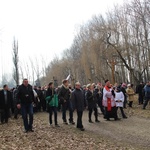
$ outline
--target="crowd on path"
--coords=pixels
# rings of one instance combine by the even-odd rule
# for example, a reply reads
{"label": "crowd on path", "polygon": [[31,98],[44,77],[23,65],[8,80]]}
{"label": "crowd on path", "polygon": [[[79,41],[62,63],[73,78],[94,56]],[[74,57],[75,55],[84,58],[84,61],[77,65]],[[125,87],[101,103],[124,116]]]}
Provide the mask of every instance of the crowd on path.
{"label": "crowd on path", "polygon": [[[33,114],[37,112],[41,112],[41,111],[49,113],[49,122],[50,126],[53,126],[53,121],[52,117],[54,113],[54,123],[55,127],[60,127],[58,123],[57,113],[58,111],[62,112],[62,119],[64,124],[66,125],[70,124],[74,125],[75,124],[73,115],[76,109],[77,115],[77,121],[76,126],[79,130],[83,131],[85,130],[82,122],[82,118],[84,110],[87,109],[88,111],[88,120],[91,124],[95,122],[100,123],[98,112],[98,106],[102,113],[105,120],[110,121],[112,117],[116,121],[121,119],[118,116],[118,110],[120,110],[122,115],[122,119],[128,119],[124,111],[127,107],[127,106],[132,108],[135,97],[135,94],[138,94],[138,99],[139,105],[142,105],[144,110],[145,109],[150,99],[150,81],[145,84],[142,81],[138,86],[137,85],[135,91],[132,84],[128,84],[124,83],[112,85],[109,80],[105,80],[105,86],[100,83],[95,84],[95,83],[90,84],[82,86],[79,82],[76,82],[74,88],[72,88],[67,79],[64,79],[61,86],[54,88],[53,82],[51,82],[46,86],[42,87],[32,86],[28,83],[28,79],[24,79],[22,84],[13,89],[10,90],[8,86],[4,85],[2,90],[0,92],[0,114],[1,124],[7,123],[12,113],[14,115],[14,119],[18,119],[18,115],[22,115],[24,130],[25,133],[30,132],[34,132],[33,127]],[[67,119],[66,113],[67,109],[69,112],[69,119]],[[92,115],[94,111],[94,120]]]}

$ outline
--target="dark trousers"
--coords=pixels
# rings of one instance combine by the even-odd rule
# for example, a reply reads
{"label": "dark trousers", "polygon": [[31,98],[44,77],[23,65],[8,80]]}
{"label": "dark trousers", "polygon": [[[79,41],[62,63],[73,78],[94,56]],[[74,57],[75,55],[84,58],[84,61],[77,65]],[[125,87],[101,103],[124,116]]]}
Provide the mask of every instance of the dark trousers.
{"label": "dark trousers", "polygon": [[98,105],[100,109],[104,116],[104,108],[102,104],[102,100],[101,99],[98,103]]}
{"label": "dark trousers", "polygon": [[49,123],[52,124],[52,117],[54,111],[54,117],[55,125],[57,125],[57,107],[53,106],[55,107],[49,107]]}
{"label": "dark trousers", "polygon": [[[24,126],[25,130],[29,130],[32,129],[33,121],[33,105],[31,104],[21,104],[21,110]],[[28,116],[29,114],[29,118],[28,120]]]}
{"label": "dark trousers", "polygon": [[43,112],[44,111],[46,111],[46,102],[47,101],[43,100],[41,105],[42,105]]}
{"label": "dark trousers", "polygon": [[123,105],[124,108],[126,108],[127,101],[127,97],[125,97]]}
{"label": "dark trousers", "polygon": [[118,111],[118,108],[120,108],[121,113],[123,118],[126,117],[126,116],[124,112],[123,107],[118,107],[116,108],[117,110],[115,111]]}
{"label": "dark trousers", "polygon": [[83,128],[82,121],[82,119],[83,111],[77,111],[77,128]]}
{"label": "dark trousers", "polygon": [[10,112],[9,108],[5,107],[7,108],[2,109],[1,112],[1,123],[5,123],[3,122],[7,123],[8,121],[9,115],[10,117]]}
{"label": "dark trousers", "polygon": [[20,114],[20,108],[19,110],[15,104],[14,111],[14,118],[17,119],[18,118],[18,114]]}
{"label": "dark trousers", "polygon": [[143,106],[144,110],[145,109],[150,99],[150,98],[145,98]]}
{"label": "dark trousers", "polygon": [[129,101],[128,105],[130,106],[128,107],[132,107],[133,101]]}
{"label": "dark trousers", "polygon": [[93,120],[91,119],[93,110],[94,110],[95,121],[98,120],[98,112],[96,107],[94,108],[89,108],[89,121]]}
{"label": "dark trousers", "polygon": [[68,101],[63,104],[62,105],[62,118],[64,122],[67,122],[66,115],[67,108],[69,111],[69,122],[73,122],[73,110],[72,105],[70,101]]}
{"label": "dark trousers", "polygon": [[139,94],[138,97],[139,104],[143,104],[143,95],[141,94]]}

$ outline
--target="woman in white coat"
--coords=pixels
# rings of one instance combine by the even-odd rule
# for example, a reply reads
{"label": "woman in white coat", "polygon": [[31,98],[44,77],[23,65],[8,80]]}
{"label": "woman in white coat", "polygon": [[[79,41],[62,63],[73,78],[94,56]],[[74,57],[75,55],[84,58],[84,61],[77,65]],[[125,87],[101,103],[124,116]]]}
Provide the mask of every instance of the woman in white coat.
{"label": "woman in white coat", "polygon": [[119,107],[123,118],[125,118],[126,120],[127,117],[124,112],[123,107],[124,99],[124,95],[120,88],[118,86],[115,93],[115,99],[117,111]]}

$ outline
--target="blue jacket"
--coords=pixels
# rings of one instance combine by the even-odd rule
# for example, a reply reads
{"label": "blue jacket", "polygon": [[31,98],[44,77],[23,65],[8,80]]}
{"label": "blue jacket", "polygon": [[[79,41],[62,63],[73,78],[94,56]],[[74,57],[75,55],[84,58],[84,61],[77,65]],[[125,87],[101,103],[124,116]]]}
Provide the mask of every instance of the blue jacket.
{"label": "blue jacket", "polygon": [[150,86],[148,85],[147,84],[144,88],[145,96],[145,98],[150,98]]}

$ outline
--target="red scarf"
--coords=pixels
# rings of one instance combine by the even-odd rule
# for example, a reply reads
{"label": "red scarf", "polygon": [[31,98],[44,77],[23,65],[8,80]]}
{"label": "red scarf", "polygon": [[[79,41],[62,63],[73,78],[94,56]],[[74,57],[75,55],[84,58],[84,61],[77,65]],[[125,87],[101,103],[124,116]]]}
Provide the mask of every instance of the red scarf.
{"label": "red scarf", "polygon": [[[111,98],[107,98],[107,111],[111,111]],[[110,88],[107,86],[105,86],[105,89],[109,92],[110,92]]]}

